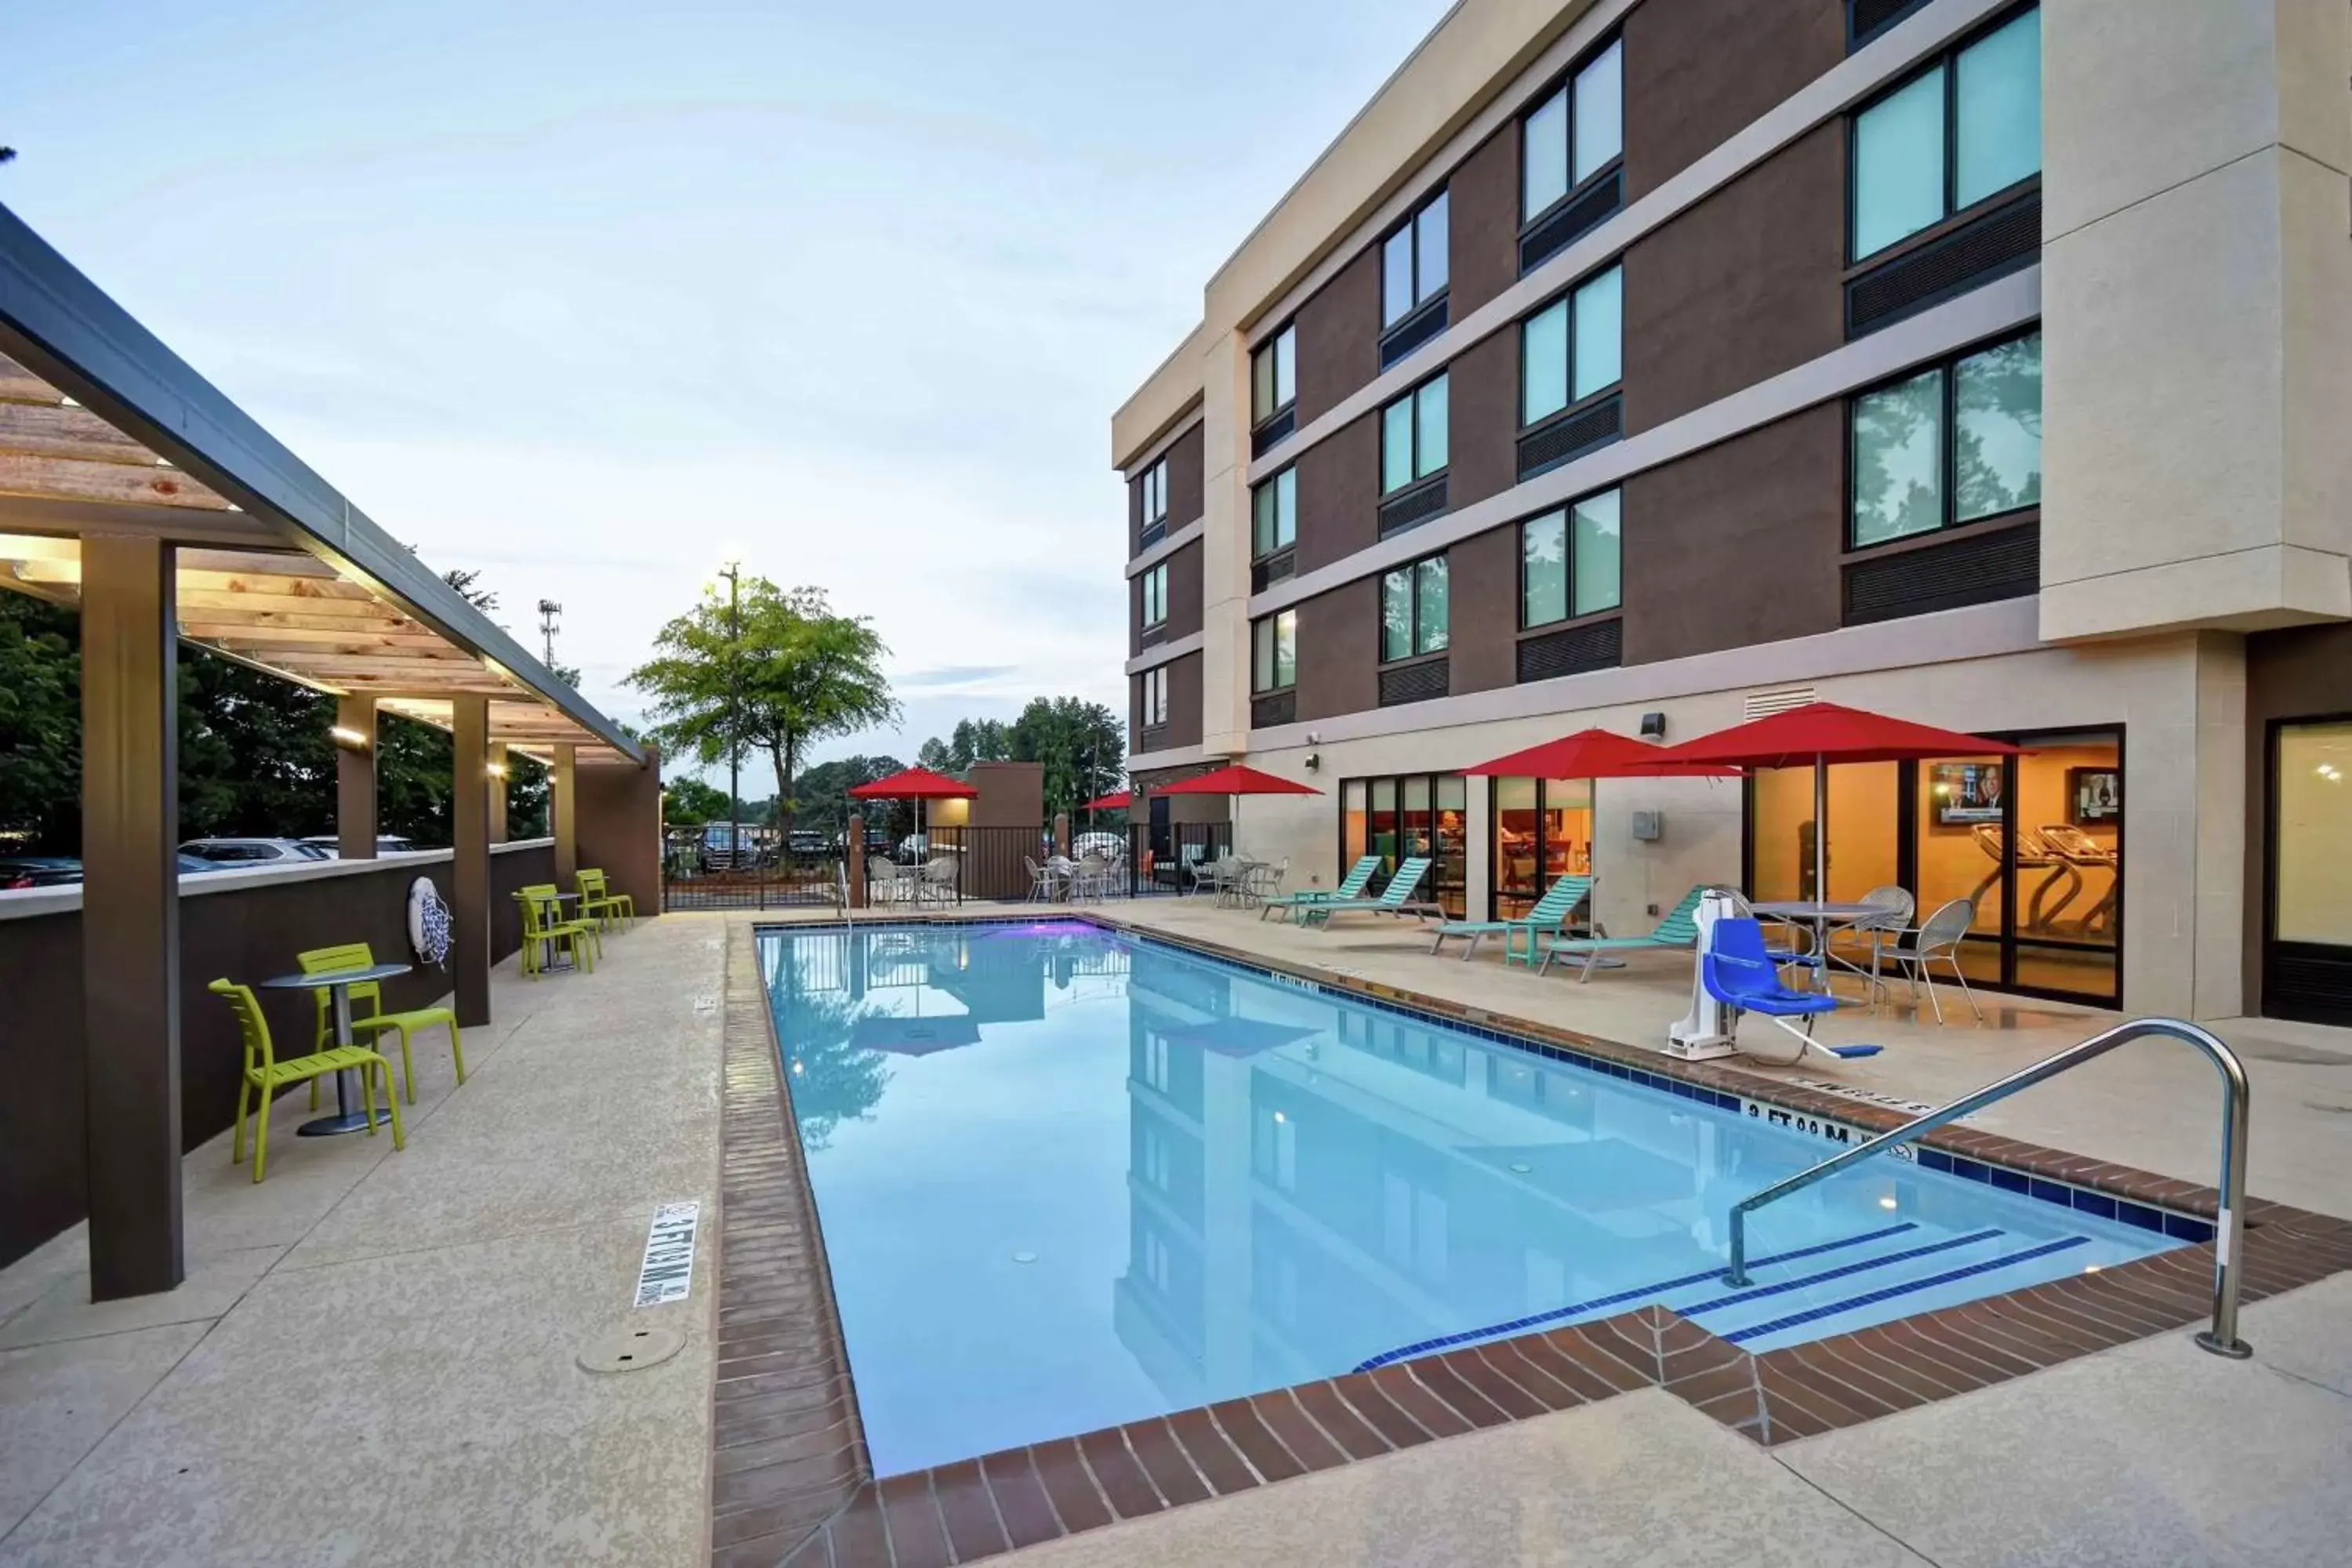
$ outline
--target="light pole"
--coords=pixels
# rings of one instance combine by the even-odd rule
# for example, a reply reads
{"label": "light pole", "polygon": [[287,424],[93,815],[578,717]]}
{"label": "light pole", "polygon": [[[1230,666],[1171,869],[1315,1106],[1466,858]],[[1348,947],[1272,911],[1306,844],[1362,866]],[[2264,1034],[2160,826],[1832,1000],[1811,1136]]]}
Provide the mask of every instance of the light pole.
{"label": "light pole", "polygon": [[728,656],[728,718],[730,779],[730,869],[740,870],[742,856],[740,816],[740,563],[730,561],[720,574],[730,584],[730,612]]}

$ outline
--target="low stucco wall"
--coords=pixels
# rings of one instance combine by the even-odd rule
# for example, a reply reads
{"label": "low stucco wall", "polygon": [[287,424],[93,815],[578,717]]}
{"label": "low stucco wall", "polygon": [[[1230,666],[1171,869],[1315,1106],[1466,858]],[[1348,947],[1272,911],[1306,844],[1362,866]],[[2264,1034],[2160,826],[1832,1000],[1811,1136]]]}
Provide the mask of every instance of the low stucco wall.
{"label": "low stucco wall", "polygon": [[[427,876],[448,899],[451,854],[446,849],[366,861],[318,863],[276,870],[215,872],[182,879],[180,1008],[183,1150],[193,1149],[231,1125],[243,1052],[233,1014],[205,987],[222,976],[257,985],[277,1048],[285,1055],[307,1050],[313,1037],[314,1005],[308,992],[258,990],[257,982],[296,970],[299,951],[341,942],[367,942],[382,961],[412,962],[405,919],[407,889],[415,876]],[[83,1018],[80,889],[0,894],[0,1266],[84,1217]],[[537,840],[496,847],[492,858],[493,953],[502,959],[520,946],[520,918],[509,894],[523,884],[553,880],[551,845]],[[450,989],[444,971],[425,968],[384,983],[384,1005],[392,1011],[431,1005]]]}

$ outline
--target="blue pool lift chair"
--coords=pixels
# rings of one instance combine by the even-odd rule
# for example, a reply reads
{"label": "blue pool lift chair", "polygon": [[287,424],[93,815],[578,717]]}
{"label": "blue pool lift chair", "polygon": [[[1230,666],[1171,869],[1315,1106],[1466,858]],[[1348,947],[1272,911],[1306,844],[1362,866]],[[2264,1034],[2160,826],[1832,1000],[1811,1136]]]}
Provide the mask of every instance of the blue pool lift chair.
{"label": "blue pool lift chair", "polygon": [[[1794,990],[1780,983],[1778,958],[1766,945],[1760,923],[1755,918],[1729,918],[1714,921],[1701,963],[1703,985],[1713,999],[1736,1011],[1759,1014],[1797,1042],[1796,1055],[1778,1058],[1741,1047],[1744,1053],[1793,1066],[1813,1052],[1835,1060],[1849,1060],[1878,1054],[1880,1046],[1828,1047],[1811,1037],[1813,1019],[1838,1007],[1835,998],[1822,992]],[[1801,1017],[1803,1027],[1790,1021]]]}

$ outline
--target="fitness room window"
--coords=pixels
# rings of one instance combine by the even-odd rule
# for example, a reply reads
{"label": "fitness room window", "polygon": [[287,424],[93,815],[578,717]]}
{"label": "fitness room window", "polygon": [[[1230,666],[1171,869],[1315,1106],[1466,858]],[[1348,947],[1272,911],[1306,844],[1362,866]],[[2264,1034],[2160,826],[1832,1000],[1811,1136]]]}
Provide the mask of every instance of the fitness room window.
{"label": "fitness room window", "polygon": [[1499,777],[1492,782],[1493,852],[1492,919],[1508,919],[1524,915],[1550,886],[1564,875],[1591,875],[1592,847],[1591,784],[1590,781]]}
{"label": "fitness room window", "polygon": [[[1919,763],[1834,764],[1829,776],[1829,899],[1855,901],[1878,886],[1898,885],[1916,894],[1916,923],[1952,899],[1969,899],[1975,909],[1961,963],[1971,984],[2108,1005],[2119,1005],[2125,805],[2122,731],[2010,732],[1994,737],[2026,746],[2026,754],[2011,758],[1962,756]],[[1759,772],[1748,784],[1748,887],[1758,900],[1812,899],[1812,775],[1810,767]]]}

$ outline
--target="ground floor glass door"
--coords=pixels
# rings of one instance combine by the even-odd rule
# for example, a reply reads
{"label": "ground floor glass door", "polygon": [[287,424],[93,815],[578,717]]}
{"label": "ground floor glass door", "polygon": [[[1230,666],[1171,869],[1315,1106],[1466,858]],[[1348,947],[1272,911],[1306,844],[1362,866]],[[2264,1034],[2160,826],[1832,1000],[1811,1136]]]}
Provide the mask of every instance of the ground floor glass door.
{"label": "ground floor glass door", "polygon": [[1492,782],[1493,849],[1491,888],[1492,919],[1509,919],[1524,915],[1560,876],[1591,874],[1592,866],[1591,781],[1497,778]]}
{"label": "ground floor glass door", "polygon": [[1340,873],[1364,855],[1379,855],[1382,866],[1372,885],[1377,892],[1404,858],[1424,855],[1433,859],[1428,879],[1416,896],[1436,900],[1454,918],[1464,913],[1466,887],[1466,780],[1460,774],[1417,775],[1343,781],[1340,790]]}
{"label": "ground floor glass door", "polygon": [[2278,723],[2272,728],[2269,772],[2269,906],[2265,915],[2262,1009],[2269,1016],[2336,1025],[2352,1025],[2352,718]]}

